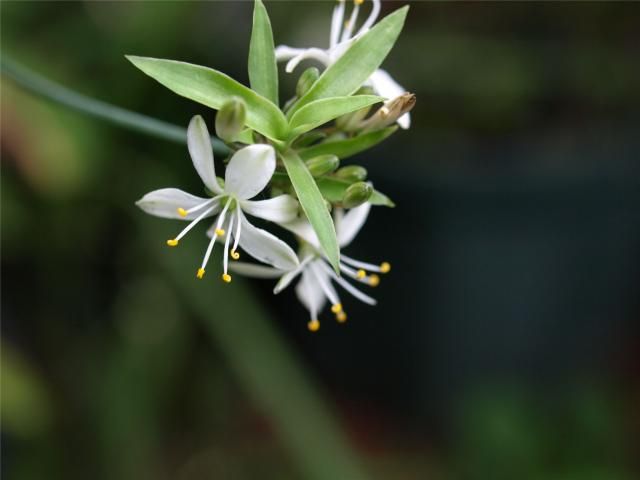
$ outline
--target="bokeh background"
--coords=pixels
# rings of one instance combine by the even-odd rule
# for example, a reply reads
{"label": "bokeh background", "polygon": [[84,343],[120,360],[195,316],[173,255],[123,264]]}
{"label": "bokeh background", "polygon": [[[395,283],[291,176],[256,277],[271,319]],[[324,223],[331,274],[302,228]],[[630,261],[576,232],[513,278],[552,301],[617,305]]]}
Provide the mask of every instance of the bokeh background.
{"label": "bokeh background", "polygon": [[[235,280],[231,285],[195,279],[193,273],[207,240],[194,235],[178,250],[163,247],[180,225],[143,215],[132,203],[144,193],[168,185],[195,192],[201,188],[183,145],[130,132],[35,97],[2,75],[2,472],[5,479],[454,479],[515,479],[618,480],[638,478],[640,451],[640,165],[640,3],[441,3],[413,2],[406,28],[383,67],[418,98],[411,129],[349,162],[365,165],[377,187],[397,201],[396,209],[378,208],[347,253],[358,258],[390,261],[394,267],[374,293],[380,304],[375,309],[348,300],[349,322],[343,326],[326,319],[317,335],[306,331],[307,314],[290,291],[273,298],[269,282]],[[246,84],[251,2],[4,2],[1,6],[2,53],[65,86],[117,105],[183,126],[198,112],[212,125],[215,112],[176,96],[135,69],[123,57],[124,53],[178,59],[215,67]],[[267,2],[277,44],[327,46],[332,2]],[[281,72],[281,98],[289,98],[297,77]],[[383,2],[383,15],[402,4]]]}

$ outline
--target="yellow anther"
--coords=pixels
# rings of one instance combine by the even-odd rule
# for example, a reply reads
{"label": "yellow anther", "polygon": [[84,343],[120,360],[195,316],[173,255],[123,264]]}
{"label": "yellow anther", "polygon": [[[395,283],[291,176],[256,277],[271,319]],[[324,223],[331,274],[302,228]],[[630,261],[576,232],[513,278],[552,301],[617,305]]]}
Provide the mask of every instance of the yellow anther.
{"label": "yellow anther", "polygon": [[379,285],[380,281],[380,277],[377,275],[374,274],[369,277],[369,285],[373,287],[375,287]]}
{"label": "yellow anther", "polygon": [[221,275],[223,276],[221,277],[224,282],[229,283],[233,280],[232,279],[231,275],[225,273],[225,274]]}
{"label": "yellow anther", "polygon": [[381,273],[387,273],[391,270],[391,266],[390,263],[386,262],[384,262],[380,265],[380,269]]}
{"label": "yellow anther", "polygon": [[237,260],[241,257],[240,256],[239,252],[235,251],[236,250],[231,250],[230,253],[231,258],[235,260]]}
{"label": "yellow anther", "polygon": [[177,210],[178,214],[182,217],[186,217],[188,214],[187,210],[186,210],[182,208],[178,208]]}
{"label": "yellow anther", "polygon": [[175,239],[169,239],[171,240],[167,240],[167,242],[166,242],[168,246],[174,247],[178,245],[179,241]]}
{"label": "yellow anther", "polygon": [[205,273],[205,269],[203,268],[199,268],[197,272],[197,277],[198,279],[202,279]]}
{"label": "yellow anther", "polygon": [[312,319],[314,320],[309,321],[307,325],[309,330],[312,332],[314,332],[318,331],[320,327],[320,322],[316,319]]}
{"label": "yellow anther", "polygon": [[356,5],[360,5],[364,3],[364,0],[354,0],[354,4]]}
{"label": "yellow anther", "polygon": [[220,228],[216,228],[215,230],[215,234],[219,236],[224,236],[225,234],[225,230]]}
{"label": "yellow anther", "polygon": [[337,303],[333,305],[332,304],[331,311],[335,314],[337,314],[342,311],[342,307],[343,308],[341,303]]}
{"label": "yellow anther", "polygon": [[357,278],[361,279],[365,277],[366,277],[366,271],[362,269],[359,269],[356,274]]}
{"label": "yellow anther", "polygon": [[345,312],[341,312],[336,315],[336,320],[340,323],[345,323],[347,320],[347,316]]}

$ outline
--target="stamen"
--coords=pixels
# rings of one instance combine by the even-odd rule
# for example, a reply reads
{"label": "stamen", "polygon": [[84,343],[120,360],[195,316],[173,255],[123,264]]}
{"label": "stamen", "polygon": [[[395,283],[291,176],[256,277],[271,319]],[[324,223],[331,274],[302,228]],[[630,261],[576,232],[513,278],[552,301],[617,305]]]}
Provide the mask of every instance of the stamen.
{"label": "stamen", "polygon": [[356,22],[360,7],[360,2],[354,1],[354,6],[352,10],[351,15],[349,19],[345,24],[340,41],[343,42],[351,38],[352,33]]}
{"label": "stamen", "polygon": [[[227,235],[225,239],[223,259],[223,271],[226,275],[228,271],[228,257],[229,247],[231,235]],[[228,228],[231,231],[233,227],[233,223],[235,215],[231,215],[231,217],[229,221]]]}
{"label": "stamen", "polygon": [[391,270],[391,265],[387,262],[383,262],[382,264],[378,265],[373,264],[360,261],[353,259],[341,253],[341,261],[353,267],[367,271],[375,272],[380,273],[387,273]]}
{"label": "stamen", "polygon": [[225,231],[221,228],[224,222],[226,214],[230,205],[232,201],[232,198],[229,198],[225,204],[225,205],[218,218],[218,219],[215,230],[216,235],[221,236],[225,235]]}
{"label": "stamen", "polygon": [[188,214],[193,213],[203,208],[212,204],[212,203],[216,203],[216,206],[220,197],[216,196],[191,208],[186,210],[182,208],[178,208],[177,210],[179,215],[183,217],[187,216]]}
{"label": "stamen", "polygon": [[332,305],[331,310],[334,314],[338,314],[341,313],[343,308],[341,303],[337,303],[337,304]]}
{"label": "stamen", "polygon": [[373,24],[377,18],[379,14],[381,6],[381,0],[373,0],[372,2],[373,4],[371,13],[367,19],[358,31],[354,37],[358,37],[369,29]]}
{"label": "stamen", "polygon": [[354,0],[354,4],[357,5],[362,5],[364,2],[364,0]]}
{"label": "stamen", "polygon": [[241,211],[238,207],[236,217],[237,224],[236,228],[236,232],[234,236],[234,241],[233,246],[231,250],[231,255],[234,260],[237,260],[240,256],[237,250],[240,238],[242,221],[241,216]]}
{"label": "stamen", "polygon": [[206,250],[201,266],[201,270],[205,271],[204,270],[207,264],[218,236],[214,232]]}
{"label": "stamen", "polygon": [[362,278],[366,277],[366,271],[362,269],[359,269],[356,274],[358,278],[362,279]]}
{"label": "stamen", "polygon": [[369,277],[369,285],[372,287],[376,287],[378,286],[380,282],[380,278],[378,275],[374,274]]}
{"label": "stamen", "polygon": [[193,220],[173,239],[167,241],[167,245],[172,246],[177,246],[180,239],[182,238],[198,223],[217,208],[217,205],[213,205]]}
{"label": "stamen", "polygon": [[231,275],[224,273],[221,278],[225,283],[229,283],[233,280],[232,279]]}
{"label": "stamen", "polygon": [[313,319],[309,321],[307,325],[309,330],[312,332],[315,332],[319,330],[320,326],[320,322],[316,319]]}
{"label": "stamen", "polygon": [[318,264],[329,274],[331,278],[335,281],[352,295],[361,301],[370,305],[374,305],[378,302],[375,299],[367,295],[354,287],[348,282],[343,278],[336,275],[332,268],[328,266],[325,262]]}
{"label": "stamen", "polygon": [[203,268],[199,268],[196,275],[198,279],[202,279],[203,278],[205,273],[205,269]]}
{"label": "stamen", "polygon": [[336,320],[340,323],[345,323],[347,320],[347,316],[345,312],[341,312],[336,315]]}

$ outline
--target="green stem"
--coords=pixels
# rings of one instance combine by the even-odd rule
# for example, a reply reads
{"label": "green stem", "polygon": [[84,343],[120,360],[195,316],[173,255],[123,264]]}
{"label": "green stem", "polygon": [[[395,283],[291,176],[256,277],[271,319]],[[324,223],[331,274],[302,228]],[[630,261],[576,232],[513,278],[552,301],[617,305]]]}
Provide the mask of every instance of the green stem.
{"label": "green stem", "polygon": [[[29,91],[50,100],[81,112],[126,128],[160,138],[180,143],[186,143],[187,134],[185,128],[115,106],[99,100],[94,99],[76,92],[52,81],[23,66],[6,55],[2,53],[1,65],[2,73],[19,85]],[[215,154],[226,155],[230,150],[218,139],[212,137],[212,144]]]}

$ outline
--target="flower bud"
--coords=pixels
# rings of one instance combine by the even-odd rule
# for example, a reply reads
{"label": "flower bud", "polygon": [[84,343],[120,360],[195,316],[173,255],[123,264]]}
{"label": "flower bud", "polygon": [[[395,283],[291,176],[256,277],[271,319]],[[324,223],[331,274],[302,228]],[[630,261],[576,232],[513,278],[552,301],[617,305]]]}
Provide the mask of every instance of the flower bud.
{"label": "flower bud", "polygon": [[300,97],[304,96],[319,77],[320,73],[316,67],[310,67],[302,73],[297,83],[296,88],[296,96]]}
{"label": "flower bud", "polygon": [[345,208],[354,208],[361,205],[369,200],[373,192],[373,188],[370,184],[363,182],[358,182],[349,186],[344,193],[342,201],[342,206]]}
{"label": "flower bud", "polygon": [[335,171],[338,167],[340,162],[338,157],[334,155],[328,154],[315,157],[305,162],[309,170],[313,177],[319,177],[328,173]]}
{"label": "flower bud", "polygon": [[357,182],[366,180],[367,176],[367,171],[364,167],[356,165],[352,165],[343,167],[336,171],[335,174],[336,177],[350,182]]}
{"label": "flower bud", "polygon": [[245,124],[246,112],[246,107],[243,101],[237,98],[233,98],[224,104],[219,110],[215,120],[215,129],[218,137],[227,142],[231,142],[242,130]]}
{"label": "flower bud", "polygon": [[415,106],[416,100],[416,95],[406,92],[405,93],[387,102],[374,113],[371,117],[361,124],[362,129],[366,131],[380,130],[394,123],[403,115],[411,110]]}

